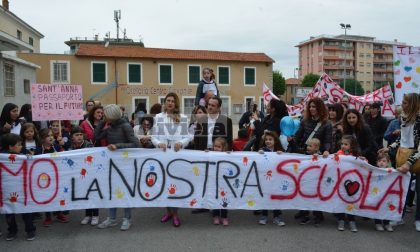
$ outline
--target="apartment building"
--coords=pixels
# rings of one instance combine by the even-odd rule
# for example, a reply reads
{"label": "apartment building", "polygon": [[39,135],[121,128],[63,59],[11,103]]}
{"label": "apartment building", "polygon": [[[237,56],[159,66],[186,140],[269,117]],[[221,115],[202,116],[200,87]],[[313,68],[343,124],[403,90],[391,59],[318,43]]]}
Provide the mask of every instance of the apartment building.
{"label": "apartment building", "polygon": [[44,36],[39,32],[12,12],[9,9],[9,4],[8,0],[3,0],[0,9],[0,98],[0,107],[9,102],[18,104],[29,103],[30,101],[30,83],[34,83],[36,80],[36,70],[39,66],[30,62],[28,62],[16,56],[16,52],[23,51],[40,53],[40,41]]}
{"label": "apartment building", "polygon": [[167,93],[174,92],[178,94],[181,100],[182,112],[188,114],[192,112],[197,87],[202,75],[201,74],[203,68],[208,67],[214,70],[222,101],[222,112],[231,116],[234,120],[240,117],[251,101],[263,104],[262,89],[263,82],[272,87],[272,65],[274,60],[263,53],[247,53],[193,50],[182,50],[158,48],[147,48],[137,45],[121,45],[117,43],[109,43],[105,41],[94,43],[85,43],[80,41],[71,43],[71,54],[55,54],[21,53],[20,57],[41,67],[37,72],[37,83],[79,84],[83,86],[83,95],[85,100],[92,99],[101,100],[103,104],[117,103],[126,107],[128,113],[133,112],[138,103],[145,103],[148,109],[155,103],[161,103]]}
{"label": "apartment building", "polygon": [[306,74],[311,73],[319,74],[326,73],[337,82],[341,82],[345,79],[355,79],[359,81],[366,92],[369,92],[389,83],[393,83],[393,60],[392,49],[394,45],[407,45],[396,40],[392,41],[387,41],[377,40],[373,37],[349,35],[340,35],[336,36],[326,35],[321,35],[316,37],[313,37],[300,43],[296,46],[299,50],[299,78],[302,79]]}

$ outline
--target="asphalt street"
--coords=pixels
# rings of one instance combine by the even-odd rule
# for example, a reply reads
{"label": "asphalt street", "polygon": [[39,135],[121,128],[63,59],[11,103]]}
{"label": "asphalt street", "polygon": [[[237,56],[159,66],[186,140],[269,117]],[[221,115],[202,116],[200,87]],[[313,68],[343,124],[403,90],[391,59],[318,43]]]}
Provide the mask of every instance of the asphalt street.
{"label": "asphalt street", "polygon": [[[84,211],[70,211],[71,222],[65,224],[55,221],[51,227],[47,228],[41,226],[41,220],[36,220],[37,234],[35,241],[26,241],[23,223],[19,215],[18,220],[19,233],[15,241],[6,241],[6,224],[3,217],[0,222],[1,230],[4,234],[0,239],[0,251],[103,251],[238,251],[382,251],[420,251],[420,232],[416,232],[413,225],[414,218],[412,213],[407,213],[405,225],[397,227],[394,232],[379,232],[374,229],[373,219],[367,221],[357,217],[359,232],[354,234],[348,230],[340,232],[336,230],[335,218],[330,214],[325,214],[326,219],[319,228],[311,224],[302,227],[293,217],[295,211],[284,211],[285,227],[279,227],[271,223],[271,215],[269,225],[263,226],[258,224],[258,216],[254,216],[251,211],[229,211],[230,226],[226,227],[212,225],[210,213],[192,214],[190,209],[180,209],[182,226],[178,228],[173,227],[170,223],[163,224],[159,221],[164,210],[157,208],[146,209],[134,209],[133,214],[133,224],[129,231],[120,231],[118,226],[102,230],[95,227],[81,225],[80,221],[83,217]],[[100,210],[101,221],[107,216],[107,210]],[[118,210],[118,215],[122,216],[122,210]]]}

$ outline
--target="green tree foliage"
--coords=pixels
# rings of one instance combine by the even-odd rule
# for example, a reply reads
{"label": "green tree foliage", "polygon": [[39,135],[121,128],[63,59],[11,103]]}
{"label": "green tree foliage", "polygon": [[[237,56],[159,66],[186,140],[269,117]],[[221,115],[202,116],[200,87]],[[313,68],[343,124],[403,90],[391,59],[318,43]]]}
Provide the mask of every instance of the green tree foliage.
{"label": "green tree foliage", "polygon": [[[352,79],[346,79],[346,84],[345,91],[349,93],[350,94],[359,96],[364,94],[364,90],[359,81]],[[340,85],[343,89],[344,88],[344,80],[340,81]]]}
{"label": "green tree foliage", "polygon": [[305,75],[302,81],[302,87],[314,87],[318,80],[319,80],[320,76],[316,74],[310,73],[306,75]]}
{"label": "green tree foliage", "polygon": [[285,80],[285,78],[283,77],[281,72],[277,70],[276,70],[274,71],[273,72],[273,93],[278,96],[284,94],[286,89]]}

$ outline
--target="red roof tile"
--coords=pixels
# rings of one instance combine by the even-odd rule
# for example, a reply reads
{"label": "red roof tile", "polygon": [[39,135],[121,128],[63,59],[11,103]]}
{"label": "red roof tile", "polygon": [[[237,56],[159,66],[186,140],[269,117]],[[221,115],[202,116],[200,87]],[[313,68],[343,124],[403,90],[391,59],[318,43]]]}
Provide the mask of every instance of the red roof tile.
{"label": "red roof tile", "polygon": [[103,45],[97,45],[81,44],[75,56],[107,57],[130,58],[168,59],[189,60],[206,60],[229,61],[261,62],[274,63],[273,59],[263,53],[253,53],[231,52],[212,51],[200,50],[184,50],[172,49],[152,48],[148,48],[128,46],[117,46],[111,45],[107,47]]}

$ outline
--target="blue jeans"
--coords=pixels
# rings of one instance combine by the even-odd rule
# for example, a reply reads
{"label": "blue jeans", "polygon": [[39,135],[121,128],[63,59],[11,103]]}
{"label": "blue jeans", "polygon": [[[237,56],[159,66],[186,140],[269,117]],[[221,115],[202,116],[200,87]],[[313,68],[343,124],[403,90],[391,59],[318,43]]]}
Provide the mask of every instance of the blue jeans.
{"label": "blue jeans", "polygon": [[[116,219],[117,209],[118,208],[110,208],[109,211],[109,218],[114,220]],[[131,208],[124,208],[124,218],[131,219]]]}

